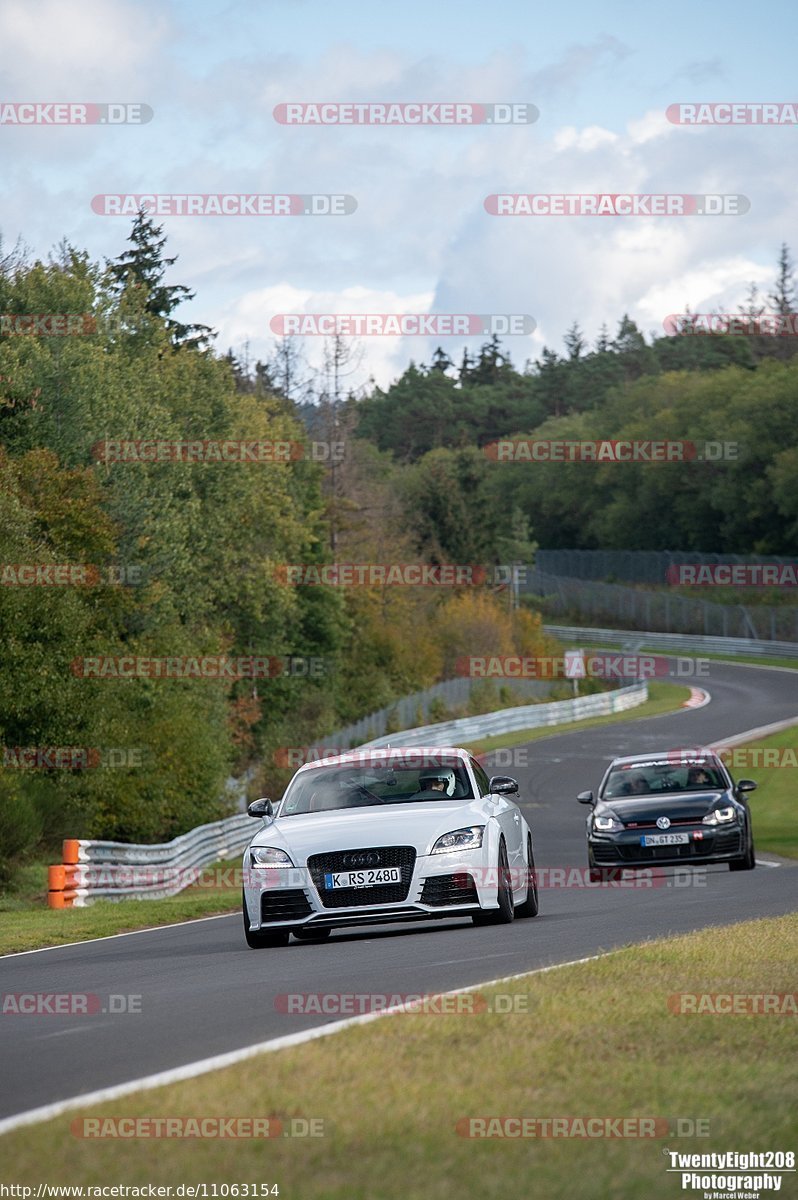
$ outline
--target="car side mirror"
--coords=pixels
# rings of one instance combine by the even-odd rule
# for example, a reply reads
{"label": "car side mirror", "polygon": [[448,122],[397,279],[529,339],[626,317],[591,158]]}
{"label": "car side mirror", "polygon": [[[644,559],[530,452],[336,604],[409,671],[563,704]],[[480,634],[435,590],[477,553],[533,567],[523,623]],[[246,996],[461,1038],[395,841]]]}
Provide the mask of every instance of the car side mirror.
{"label": "car side mirror", "polygon": [[273,809],[272,802],[267,798],[259,798],[248,805],[247,812],[250,817],[260,819],[273,816]]}
{"label": "car side mirror", "polygon": [[590,791],[583,791],[577,795],[577,801],[582,804],[588,804],[592,805],[594,802],[594,796],[593,792],[589,790]]}
{"label": "car side mirror", "polygon": [[517,780],[511,777],[498,775],[492,777],[489,782],[489,790],[491,794],[506,795],[519,793],[519,786]]}
{"label": "car side mirror", "polygon": [[757,789],[757,783],[752,780],[745,779],[737,781],[736,790],[739,792],[751,792]]}

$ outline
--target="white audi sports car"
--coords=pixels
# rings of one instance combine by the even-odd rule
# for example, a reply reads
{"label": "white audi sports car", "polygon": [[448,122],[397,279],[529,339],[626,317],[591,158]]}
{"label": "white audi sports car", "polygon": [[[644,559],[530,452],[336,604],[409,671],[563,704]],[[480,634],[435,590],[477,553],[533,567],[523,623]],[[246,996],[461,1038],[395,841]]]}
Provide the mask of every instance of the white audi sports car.
{"label": "white audi sports car", "polygon": [[285,946],[291,933],[300,940],[325,940],[336,927],[471,916],[475,924],[509,923],[516,917],[534,917],[539,912],[531,830],[512,796],[518,795],[518,782],[507,776],[488,777],[480,764],[463,748],[392,748],[354,751],[301,766],[278,804],[263,798],[250,804],[248,812],[263,822],[244,853],[243,919],[247,944],[253,948]]}

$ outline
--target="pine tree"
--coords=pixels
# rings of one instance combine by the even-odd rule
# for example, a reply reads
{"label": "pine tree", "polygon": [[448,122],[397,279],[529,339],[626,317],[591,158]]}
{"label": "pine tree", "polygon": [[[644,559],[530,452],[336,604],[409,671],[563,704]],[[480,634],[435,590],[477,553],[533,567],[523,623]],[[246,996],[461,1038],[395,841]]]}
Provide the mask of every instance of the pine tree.
{"label": "pine tree", "polygon": [[794,314],[796,301],[794,275],[794,265],[791,260],[788,245],[782,242],[779,258],[779,270],[775,285],[775,291],[769,294],[768,299],[774,310],[782,315]]}
{"label": "pine tree", "polygon": [[575,320],[564,336],[564,343],[568,352],[569,361],[575,361],[579,360],[583,352],[587,348],[587,344],[579,325]]}
{"label": "pine tree", "polygon": [[452,360],[444,350],[439,345],[436,349],[432,357],[431,369],[440,373],[444,373],[453,367]]}
{"label": "pine tree", "polygon": [[140,209],[134,221],[131,233],[128,239],[133,248],[107,263],[112,293],[120,298],[131,288],[145,288],[144,311],[164,325],[174,348],[183,347],[194,349],[205,348],[213,335],[209,326],[181,322],[171,315],[179,305],[194,298],[195,293],[183,285],[167,285],[163,283],[164,274],[177,260],[177,256],[165,257],[163,251],[167,241],[161,226],[157,226],[145,210]]}

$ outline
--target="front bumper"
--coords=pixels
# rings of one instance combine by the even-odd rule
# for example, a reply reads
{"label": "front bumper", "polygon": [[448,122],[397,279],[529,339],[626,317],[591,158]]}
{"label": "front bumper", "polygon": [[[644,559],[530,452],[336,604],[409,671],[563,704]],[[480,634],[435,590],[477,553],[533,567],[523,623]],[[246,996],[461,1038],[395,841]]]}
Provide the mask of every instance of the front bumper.
{"label": "front bumper", "polygon": [[[318,869],[296,868],[245,869],[244,893],[251,930],[290,928],[327,928],[464,916],[497,907],[497,887],[485,869],[482,852],[477,850],[450,854],[417,856],[402,885],[397,885],[401,899],[387,886],[351,890],[364,893],[360,903],[349,902],[360,898],[347,891],[346,903],[341,903],[341,896],[327,891],[321,884],[322,873]],[[369,892],[379,892],[379,897],[369,896]]]}
{"label": "front bumper", "polygon": [[615,833],[603,834],[589,833],[587,841],[591,858],[596,866],[649,866],[655,863],[661,865],[697,865],[726,861],[740,857],[745,853],[745,827],[736,821],[726,826],[706,826],[701,823],[675,827],[671,832],[688,834],[687,844],[646,847],[641,844],[641,837],[659,832],[655,829],[628,829]]}

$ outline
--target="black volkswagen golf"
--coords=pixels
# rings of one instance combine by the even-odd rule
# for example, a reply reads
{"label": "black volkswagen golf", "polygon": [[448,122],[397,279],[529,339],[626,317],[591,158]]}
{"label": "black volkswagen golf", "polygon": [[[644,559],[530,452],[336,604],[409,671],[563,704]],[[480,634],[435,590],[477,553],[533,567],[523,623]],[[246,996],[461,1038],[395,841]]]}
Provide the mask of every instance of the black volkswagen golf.
{"label": "black volkswagen golf", "polygon": [[588,862],[591,879],[595,881],[615,875],[619,868],[638,868],[659,865],[701,865],[726,861],[732,871],[755,869],[755,858],[751,819],[746,794],[757,788],[754,780],[733,781],[720,758],[709,749],[697,751],[693,749],[615,758],[610,764],[595,796],[592,791],[579,793],[578,802],[592,806],[587,819]]}

